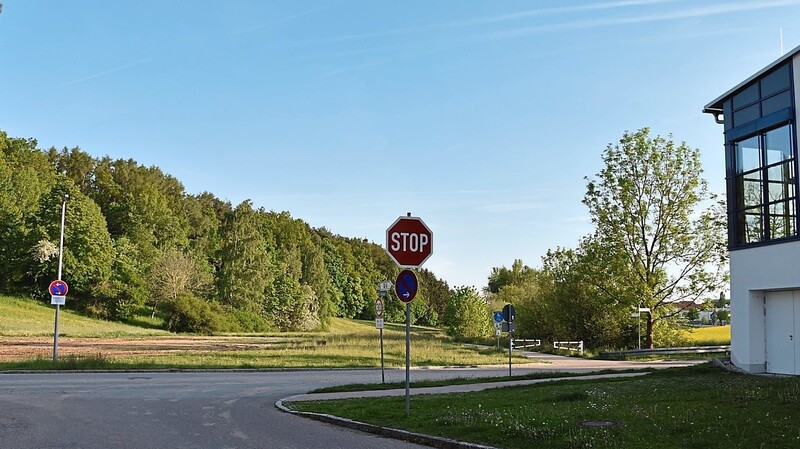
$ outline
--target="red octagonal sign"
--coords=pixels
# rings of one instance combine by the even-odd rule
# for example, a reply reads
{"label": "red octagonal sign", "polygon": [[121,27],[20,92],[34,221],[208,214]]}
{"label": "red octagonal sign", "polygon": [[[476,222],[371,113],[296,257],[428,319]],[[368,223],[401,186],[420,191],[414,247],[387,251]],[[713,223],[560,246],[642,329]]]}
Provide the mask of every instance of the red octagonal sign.
{"label": "red octagonal sign", "polygon": [[405,217],[401,216],[386,230],[386,251],[397,264],[404,267],[419,267],[429,258],[432,253],[432,233],[425,223],[418,217]]}

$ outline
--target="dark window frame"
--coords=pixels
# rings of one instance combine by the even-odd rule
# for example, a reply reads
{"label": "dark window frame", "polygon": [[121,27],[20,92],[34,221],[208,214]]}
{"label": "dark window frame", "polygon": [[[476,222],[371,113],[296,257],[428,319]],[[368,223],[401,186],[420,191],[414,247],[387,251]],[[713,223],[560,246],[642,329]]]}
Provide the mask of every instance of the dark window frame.
{"label": "dark window frame", "polygon": [[[731,250],[778,243],[800,239],[800,186],[798,182],[798,165],[800,158],[797,151],[800,144],[797,132],[794,77],[792,62],[788,62],[764,74],[725,99],[723,103],[725,122],[729,244]],[[766,133],[788,126],[791,149],[790,157],[767,165]],[[737,144],[753,137],[758,137],[759,167],[739,172]],[[757,204],[739,197],[747,192],[745,180],[748,176],[752,178],[759,178],[759,200]],[[778,77],[788,80],[788,85],[781,87],[779,83],[768,83],[767,89],[762,88],[762,81],[780,71],[786,71]],[[749,114],[747,122],[737,123],[736,113],[755,105],[758,109],[758,114]],[[788,92],[790,104],[777,110],[769,100]],[[777,190],[773,184],[792,185],[775,201],[770,198],[770,186]],[[782,178],[778,180],[769,180],[770,170],[785,164],[789,166],[782,169]],[[754,224],[758,229],[758,238],[748,242],[747,227]],[[774,224],[783,222],[783,231],[773,232]],[[739,98],[737,103],[736,97],[746,92],[751,92]],[[764,101],[768,102],[767,115],[764,106]],[[771,214],[776,210],[782,210],[782,214]],[[768,95],[762,95],[764,90],[771,90]],[[789,183],[780,181],[789,179]],[[741,103],[741,98],[748,100]]]}

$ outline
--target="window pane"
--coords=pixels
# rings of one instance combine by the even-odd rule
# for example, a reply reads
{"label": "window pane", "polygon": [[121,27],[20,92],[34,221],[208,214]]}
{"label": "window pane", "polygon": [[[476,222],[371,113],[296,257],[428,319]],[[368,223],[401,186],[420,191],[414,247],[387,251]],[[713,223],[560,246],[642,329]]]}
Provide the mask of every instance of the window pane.
{"label": "window pane", "polygon": [[758,82],[753,84],[738,94],[733,97],[733,107],[736,109],[740,108],[745,105],[749,104],[758,100],[759,96]]}
{"label": "window pane", "polygon": [[750,122],[756,120],[760,117],[760,104],[756,102],[756,104],[734,112],[734,126],[739,126]]}
{"label": "window pane", "polygon": [[760,209],[749,209],[744,211],[740,211],[737,218],[739,226],[738,243],[751,243],[761,241],[763,232],[762,227],[762,219],[760,213]]}
{"label": "window pane", "polygon": [[774,112],[787,108],[791,107],[791,98],[790,91],[786,91],[780,94],[779,94],[767,99],[762,102],[762,114],[765,116]]}
{"label": "window pane", "polygon": [[789,201],[776,204],[770,206],[770,239],[776,239],[790,237],[796,235],[796,222],[794,201]]}
{"label": "window pane", "polygon": [[751,207],[759,206],[763,204],[762,195],[762,186],[760,176],[760,171],[756,171],[740,177],[737,177],[735,181],[736,185],[737,207],[741,209]]}
{"label": "window pane", "polygon": [[766,76],[761,81],[761,92],[762,98],[790,87],[790,78],[789,65],[785,63],[783,66]]}
{"label": "window pane", "polygon": [[795,188],[793,172],[793,162],[790,161],[785,163],[774,166],[767,169],[768,173],[768,192],[769,198],[766,200],[769,202],[785,200],[795,196]]}
{"label": "window pane", "polygon": [[792,158],[793,156],[791,141],[791,129],[789,124],[780,128],[767,132],[766,135],[765,142],[767,158],[767,165],[775,163]]}
{"label": "window pane", "polygon": [[741,173],[761,167],[760,159],[759,142],[758,135],[737,143],[736,144],[736,172]]}

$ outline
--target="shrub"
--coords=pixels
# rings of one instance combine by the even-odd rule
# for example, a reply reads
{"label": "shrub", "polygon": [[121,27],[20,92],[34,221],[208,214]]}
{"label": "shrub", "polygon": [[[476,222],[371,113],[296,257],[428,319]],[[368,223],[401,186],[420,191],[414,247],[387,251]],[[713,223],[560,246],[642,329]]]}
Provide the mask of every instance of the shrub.
{"label": "shrub", "polygon": [[162,302],[162,308],[167,317],[165,321],[167,329],[173,332],[189,332],[201,334],[210,334],[230,330],[235,326],[225,314],[221,306],[217,303],[201,299],[190,293],[181,293],[174,299]]}

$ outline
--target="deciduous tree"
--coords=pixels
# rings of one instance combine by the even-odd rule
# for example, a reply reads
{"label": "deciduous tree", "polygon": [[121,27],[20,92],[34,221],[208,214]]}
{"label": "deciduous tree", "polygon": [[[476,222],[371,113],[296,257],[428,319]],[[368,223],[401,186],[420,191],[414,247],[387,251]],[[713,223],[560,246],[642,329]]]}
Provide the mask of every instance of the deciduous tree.
{"label": "deciduous tree", "polygon": [[589,209],[595,229],[593,238],[610,251],[618,251],[625,260],[627,274],[625,280],[639,306],[651,308],[647,320],[646,345],[653,348],[653,329],[656,322],[669,318],[676,313],[670,303],[682,300],[694,300],[720,289],[726,279],[726,256],[724,223],[702,176],[699,150],[690,148],[686,143],[676,144],[671,138],[651,137],[648,128],[633,132],[625,132],[617,145],[609,144],[603,154],[604,168],[593,178],[588,180],[587,190],[583,202]]}

